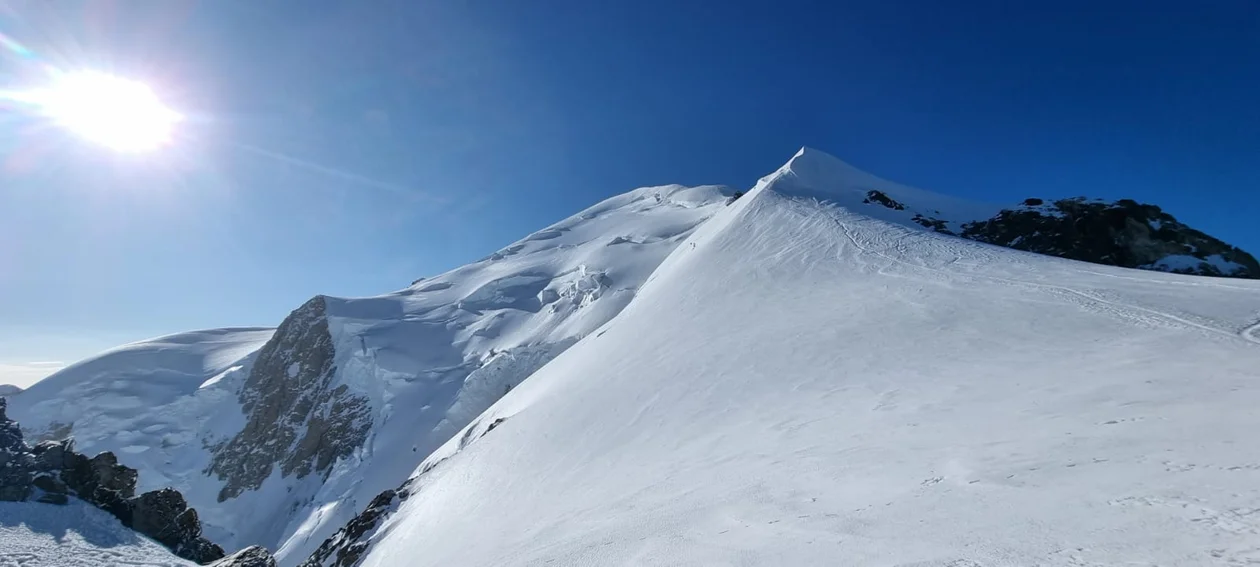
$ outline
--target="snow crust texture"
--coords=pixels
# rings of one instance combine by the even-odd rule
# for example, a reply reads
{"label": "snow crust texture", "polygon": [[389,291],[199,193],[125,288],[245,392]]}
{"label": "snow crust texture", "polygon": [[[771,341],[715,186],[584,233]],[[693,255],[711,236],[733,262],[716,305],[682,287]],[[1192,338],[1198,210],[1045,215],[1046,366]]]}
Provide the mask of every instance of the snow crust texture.
{"label": "snow crust texture", "polygon": [[198,565],[179,558],[160,545],[123,526],[117,519],[101,510],[76,500],[64,507],[28,502],[0,502],[0,567],[95,567],[118,566],[141,567],[192,567]]}

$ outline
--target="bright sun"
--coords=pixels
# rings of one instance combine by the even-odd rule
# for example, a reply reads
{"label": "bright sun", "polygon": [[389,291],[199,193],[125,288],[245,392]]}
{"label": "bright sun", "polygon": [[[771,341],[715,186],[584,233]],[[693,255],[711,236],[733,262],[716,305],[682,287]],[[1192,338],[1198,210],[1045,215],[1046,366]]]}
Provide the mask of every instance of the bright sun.
{"label": "bright sun", "polygon": [[29,100],[39,106],[44,113],[61,125],[84,138],[122,152],[141,152],[155,149],[169,142],[173,128],[183,117],[164,105],[146,85],[99,72],[87,71],[61,75],[51,88],[28,93]]}

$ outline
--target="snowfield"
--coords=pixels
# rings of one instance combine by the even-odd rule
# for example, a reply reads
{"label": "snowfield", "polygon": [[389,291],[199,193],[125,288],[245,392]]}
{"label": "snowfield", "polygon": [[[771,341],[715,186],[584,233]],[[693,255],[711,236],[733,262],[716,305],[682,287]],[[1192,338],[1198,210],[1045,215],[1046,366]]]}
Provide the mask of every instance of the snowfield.
{"label": "snowfield", "polygon": [[256,350],[273,334],[270,328],[237,328],[199,331],[166,336],[121,346],[66,368],[10,398],[9,415],[26,430],[30,444],[46,438],[74,437],[78,451],[92,455],[104,450],[114,452],[124,464],[140,470],[138,493],[168,486],[185,486],[189,478],[200,476],[206,457],[200,440],[207,432],[238,427],[235,393],[240,377],[223,381],[225,376],[238,374]]}
{"label": "snowfield", "polygon": [[176,557],[165,548],[127,528],[106,512],[75,499],[65,507],[34,503],[0,502],[0,567],[97,567],[120,566],[143,567],[189,567],[197,565]]}
{"label": "snowfield", "polygon": [[890,218],[874,219],[853,201],[856,188],[833,158],[806,152],[705,224],[663,263],[633,302],[611,322],[552,361],[482,415],[471,434],[461,433],[432,455],[404,501],[375,534],[363,565],[897,565],[901,566],[1080,565],[1238,565],[1260,562],[1260,346],[1260,282],[1142,272],[1038,256],[927,232]]}

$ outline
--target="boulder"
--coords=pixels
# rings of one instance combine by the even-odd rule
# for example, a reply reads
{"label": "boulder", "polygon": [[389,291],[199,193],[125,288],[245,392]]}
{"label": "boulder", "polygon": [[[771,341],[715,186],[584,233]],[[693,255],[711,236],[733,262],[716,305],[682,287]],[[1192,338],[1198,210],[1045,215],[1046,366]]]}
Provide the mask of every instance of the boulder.
{"label": "boulder", "polygon": [[130,524],[130,500],[134,495],[137,478],[137,470],[118,464],[115,456],[109,452],[103,452],[90,459],[80,453],[65,452],[66,467],[61,470],[61,480],[81,499],[110,513],[121,520],[126,526]]}
{"label": "boulder", "polygon": [[129,524],[134,530],[151,538],[172,550],[179,556],[200,563],[207,563],[221,558],[225,555],[222,548],[201,537],[202,528],[196,511],[188,507],[183,495],[174,489],[166,488],[148,492],[132,499],[129,503],[131,515]]}
{"label": "boulder", "polygon": [[59,473],[70,466],[68,455],[73,452],[73,441],[69,439],[54,441],[44,441],[37,444],[31,449],[35,461],[34,466],[37,471]]}

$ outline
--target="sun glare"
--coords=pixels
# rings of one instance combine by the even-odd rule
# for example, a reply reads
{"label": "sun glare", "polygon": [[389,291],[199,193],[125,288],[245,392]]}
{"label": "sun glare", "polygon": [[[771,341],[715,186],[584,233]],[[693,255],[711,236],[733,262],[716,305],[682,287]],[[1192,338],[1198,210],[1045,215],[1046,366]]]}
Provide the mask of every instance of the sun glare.
{"label": "sun glare", "polygon": [[44,90],[28,93],[30,100],[41,108],[42,112],[67,129],[84,138],[122,152],[141,152],[155,149],[169,142],[174,127],[183,117],[164,105],[147,85],[104,73],[90,71],[65,74],[59,77],[52,87]]}

